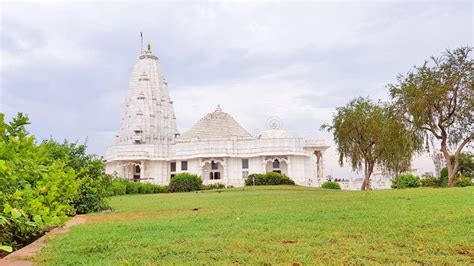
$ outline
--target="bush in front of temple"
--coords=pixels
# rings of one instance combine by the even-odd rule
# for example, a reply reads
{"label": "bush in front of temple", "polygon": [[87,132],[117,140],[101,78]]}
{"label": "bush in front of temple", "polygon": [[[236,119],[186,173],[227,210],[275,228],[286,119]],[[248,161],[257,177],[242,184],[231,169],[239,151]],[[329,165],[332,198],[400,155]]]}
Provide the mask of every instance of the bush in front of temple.
{"label": "bush in front of temple", "polygon": [[287,176],[286,175],[275,172],[267,172],[269,173],[259,174],[250,174],[245,180],[245,185],[247,186],[256,185],[260,186],[261,185],[295,185],[294,181],[292,180]]}
{"label": "bush in front of temple", "polygon": [[114,196],[118,195],[133,194],[142,194],[163,193],[167,193],[168,191],[167,187],[153,184],[149,183],[145,183],[133,182],[129,180],[125,179],[114,179],[110,187],[110,194]]}
{"label": "bush in front of temple", "polygon": [[321,186],[322,188],[327,189],[334,189],[339,190],[341,189],[340,184],[339,184],[336,182],[330,181],[326,181],[328,182],[324,182]]}
{"label": "bush in front of temple", "polygon": [[167,190],[170,192],[187,192],[200,190],[202,186],[202,179],[198,176],[193,174],[187,173],[180,173],[171,178],[171,180]]}

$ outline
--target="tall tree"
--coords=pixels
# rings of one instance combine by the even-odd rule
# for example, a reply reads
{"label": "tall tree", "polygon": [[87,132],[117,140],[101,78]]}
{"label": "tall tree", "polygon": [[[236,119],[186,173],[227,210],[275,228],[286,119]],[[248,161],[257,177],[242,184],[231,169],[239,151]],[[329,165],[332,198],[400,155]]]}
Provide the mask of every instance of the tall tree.
{"label": "tall tree", "polygon": [[387,142],[384,137],[383,127],[386,122],[386,115],[382,107],[365,98],[358,98],[353,100],[347,105],[343,107],[339,107],[333,117],[332,125],[323,125],[322,128],[332,132],[339,156],[339,162],[342,167],[345,160],[351,163],[353,170],[357,170],[364,169],[364,178],[361,189],[366,190],[370,189],[370,178],[376,165],[382,163],[382,156],[385,152],[384,149]]}
{"label": "tall tree", "polygon": [[[473,138],[474,83],[474,62],[470,55],[472,47],[463,47],[452,51],[448,50],[439,58],[432,57],[430,61],[426,61],[422,66],[416,67],[405,75],[399,75],[396,84],[389,85],[391,97],[394,105],[403,116],[405,120],[410,123],[416,128],[425,132],[427,137],[431,140],[435,139],[440,142],[440,149],[446,161],[448,172],[448,186],[454,186],[454,178],[459,167],[459,157],[463,149],[470,144]],[[450,150],[454,151],[454,161],[449,157]]]}
{"label": "tall tree", "polygon": [[411,165],[411,160],[415,154],[423,149],[423,137],[417,130],[412,128],[404,122],[403,118],[398,114],[393,106],[388,106],[385,108],[386,114],[386,121],[383,128],[384,134],[384,140],[387,142],[384,145],[384,152],[381,159],[383,165],[389,172],[393,173],[397,184],[397,188],[401,188],[400,179],[400,174],[409,170]]}

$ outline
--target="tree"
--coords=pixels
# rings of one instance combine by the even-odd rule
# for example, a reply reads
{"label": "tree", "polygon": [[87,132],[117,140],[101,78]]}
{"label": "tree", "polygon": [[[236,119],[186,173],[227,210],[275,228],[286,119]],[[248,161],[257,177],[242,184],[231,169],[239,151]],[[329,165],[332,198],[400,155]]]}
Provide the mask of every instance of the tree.
{"label": "tree", "polygon": [[[470,145],[473,138],[474,82],[474,62],[470,55],[472,47],[464,47],[452,51],[448,50],[439,58],[432,57],[430,61],[426,61],[422,66],[416,67],[405,75],[399,75],[396,84],[389,85],[390,93],[393,104],[406,121],[419,130],[423,131],[431,142],[435,139],[440,141],[440,149],[446,161],[448,172],[448,186],[454,186],[454,178],[459,167],[459,158],[463,148]],[[449,157],[449,149],[454,149],[454,161]]]}
{"label": "tree", "polygon": [[339,162],[342,167],[345,159],[350,162],[353,170],[357,170],[364,169],[364,178],[361,189],[366,190],[370,190],[370,177],[373,172],[375,166],[382,163],[382,156],[387,153],[384,149],[388,142],[384,136],[384,126],[386,123],[386,114],[381,106],[373,103],[369,99],[363,98],[356,98],[346,106],[337,108],[336,114],[333,117],[332,125],[323,125],[321,129],[326,129],[332,131],[339,155]]}
{"label": "tree", "polygon": [[[474,178],[474,155],[471,153],[467,152],[465,153],[461,153],[459,157],[459,165],[457,173],[458,176],[464,176],[472,178]],[[453,162],[454,159],[454,155],[449,156]]]}
{"label": "tree", "polygon": [[401,188],[400,174],[409,170],[412,158],[416,152],[421,151],[423,147],[423,136],[416,130],[411,128],[407,125],[396,111],[393,106],[387,106],[385,110],[387,115],[385,124],[383,129],[384,133],[384,139],[387,143],[383,145],[385,148],[381,160],[384,167],[390,172],[394,174],[395,184],[397,188]]}

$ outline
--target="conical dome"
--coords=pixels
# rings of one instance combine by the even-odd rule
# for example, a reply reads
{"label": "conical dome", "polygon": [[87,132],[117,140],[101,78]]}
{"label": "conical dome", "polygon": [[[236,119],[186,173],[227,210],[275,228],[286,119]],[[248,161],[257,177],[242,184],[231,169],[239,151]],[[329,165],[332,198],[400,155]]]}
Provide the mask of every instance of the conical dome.
{"label": "conical dome", "polygon": [[175,117],[172,102],[170,98],[167,84],[156,56],[154,56],[149,48],[147,51],[143,52],[138,61],[135,65],[130,79],[128,93],[123,111],[121,123],[117,141],[120,144],[137,144],[146,143],[151,144],[166,143],[170,143],[174,141],[174,137],[177,132]]}
{"label": "conical dome", "polygon": [[201,139],[228,139],[233,137],[244,138],[253,138],[243,127],[238,124],[232,116],[227,113],[223,112],[219,106],[214,112],[208,114],[202,118],[190,129],[181,136],[181,138],[186,139],[196,138]]}

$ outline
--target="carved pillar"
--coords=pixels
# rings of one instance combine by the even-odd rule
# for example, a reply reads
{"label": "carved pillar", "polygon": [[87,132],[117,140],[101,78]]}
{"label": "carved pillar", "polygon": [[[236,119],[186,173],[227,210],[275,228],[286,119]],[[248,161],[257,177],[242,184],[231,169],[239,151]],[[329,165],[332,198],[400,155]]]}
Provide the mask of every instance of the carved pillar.
{"label": "carved pillar", "polygon": [[139,165],[140,169],[140,181],[143,180],[144,180],[145,174],[145,162],[143,161],[141,161]]}
{"label": "carved pillar", "polygon": [[318,150],[317,150],[313,152],[316,157],[316,163],[317,175],[317,179],[321,182],[323,178],[323,161],[322,152]]}

